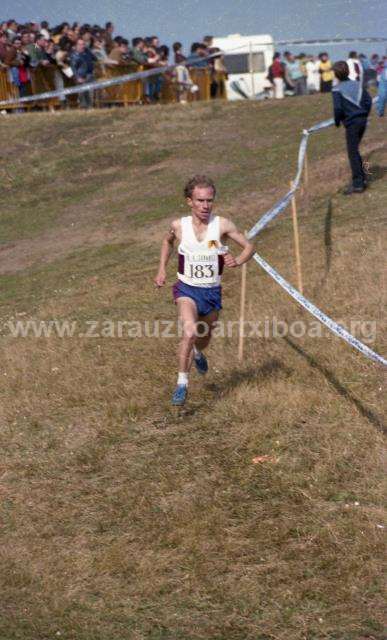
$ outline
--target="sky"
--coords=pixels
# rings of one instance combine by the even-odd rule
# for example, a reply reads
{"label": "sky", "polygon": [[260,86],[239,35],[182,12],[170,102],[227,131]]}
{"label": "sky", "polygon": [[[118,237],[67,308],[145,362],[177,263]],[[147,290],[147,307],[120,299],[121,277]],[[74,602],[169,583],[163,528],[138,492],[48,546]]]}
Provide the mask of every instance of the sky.
{"label": "sky", "polygon": [[[225,36],[234,33],[247,35],[270,34],[275,40],[313,38],[374,36],[387,37],[387,0],[94,0],[0,0],[0,20],[13,18],[21,22],[32,20],[39,21],[46,19],[53,25],[66,20],[102,24],[111,19],[116,26],[115,34],[129,37],[158,34],[163,43],[171,45],[177,39],[187,47],[193,41],[199,40],[205,35]],[[336,57],[352,48],[369,53],[374,52],[385,53],[385,45],[346,45],[342,47],[331,47],[329,51],[337,53]],[[315,52],[309,45],[308,51]]]}

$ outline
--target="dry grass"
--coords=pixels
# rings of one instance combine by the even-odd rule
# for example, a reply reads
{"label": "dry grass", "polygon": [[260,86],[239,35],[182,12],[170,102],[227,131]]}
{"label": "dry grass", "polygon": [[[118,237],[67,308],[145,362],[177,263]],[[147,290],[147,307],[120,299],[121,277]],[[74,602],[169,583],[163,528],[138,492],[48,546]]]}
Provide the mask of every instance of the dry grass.
{"label": "dry grass", "polygon": [[[4,334],[1,375],[1,462],[0,640],[288,640],[382,640],[384,619],[382,569],[385,516],[383,509],[383,381],[380,369],[331,335],[323,338],[247,338],[245,364],[235,362],[237,338],[215,339],[209,354],[212,371],[205,383],[192,375],[189,405],[178,414],[168,404],[175,377],[175,340],[144,338],[12,338]],[[157,265],[158,243],[167,219],[182,212],[180,190],[188,174],[210,167],[220,186],[219,210],[231,216],[245,229],[281,194],[292,175],[300,129],[328,116],[331,104],[320,96],[279,105],[239,104],[123,110],[89,114],[33,115],[1,121],[5,135],[20,124],[12,140],[14,162],[3,190],[11,206],[0,219],[3,257],[0,302],[1,323],[10,318],[75,319],[82,328],[87,321],[173,319],[175,311],[168,291],[154,293],[152,278]],[[308,213],[299,201],[301,243],[306,294],[334,318],[375,321],[377,332],[372,348],[386,354],[383,338],[382,219],[385,214],[386,149],[381,146],[383,122],[373,119],[365,143],[375,180],[367,193],[347,200],[337,193],[347,173],[342,137],[331,129],[312,139],[310,148],[311,204]],[[252,263],[248,270],[248,318],[308,319],[276,285]],[[286,213],[257,239],[257,250],[291,282],[295,281],[290,213]],[[226,275],[224,320],[238,319],[239,272]],[[34,155],[34,176],[25,171],[23,159]],[[255,456],[269,458],[253,465]]]}

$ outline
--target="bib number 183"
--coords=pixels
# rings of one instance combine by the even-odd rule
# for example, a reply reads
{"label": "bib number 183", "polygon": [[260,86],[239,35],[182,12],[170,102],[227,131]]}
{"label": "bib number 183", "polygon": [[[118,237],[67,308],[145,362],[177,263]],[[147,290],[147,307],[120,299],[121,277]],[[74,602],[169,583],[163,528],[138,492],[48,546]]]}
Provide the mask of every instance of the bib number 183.
{"label": "bib number 183", "polygon": [[190,264],[190,277],[198,279],[205,278],[212,278],[214,275],[214,269],[213,265],[209,264],[201,265],[203,264]]}

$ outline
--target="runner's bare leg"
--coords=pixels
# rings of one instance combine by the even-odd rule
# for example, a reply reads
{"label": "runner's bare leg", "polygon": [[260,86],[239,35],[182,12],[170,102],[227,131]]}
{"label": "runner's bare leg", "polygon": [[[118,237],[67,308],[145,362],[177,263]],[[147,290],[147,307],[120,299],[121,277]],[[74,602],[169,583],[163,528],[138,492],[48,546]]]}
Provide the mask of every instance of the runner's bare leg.
{"label": "runner's bare leg", "polygon": [[188,373],[192,364],[193,354],[193,345],[195,344],[196,336],[196,325],[198,318],[197,308],[195,303],[191,298],[185,297],[180,297],[177,299],[178,317],[181,324],[183,333],[178,349],[178,371]]}
{"label": "runner's bare leg", "polygon": [[[197,337],[194,344],[198,351],[203,351],[208,345],[210,341],[211,337],[211,333],[213,326],[217,321],[220,313],[216,310],[214,310],[205,316],[201,316],[198,318],[199,324],[199,337]],[[206,332],[204,326],[200,324],[204,322],[207,326],[207,330]]]}

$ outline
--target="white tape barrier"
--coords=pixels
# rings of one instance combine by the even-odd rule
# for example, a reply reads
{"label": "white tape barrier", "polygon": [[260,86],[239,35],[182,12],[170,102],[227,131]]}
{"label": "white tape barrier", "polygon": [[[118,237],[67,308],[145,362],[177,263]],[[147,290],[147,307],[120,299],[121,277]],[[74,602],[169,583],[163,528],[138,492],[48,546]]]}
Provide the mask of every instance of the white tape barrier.
{"label": "white tape barrier", "polygon": [[304,130],[299,148],[297,166],[297,172],[293,182],[292,187],[283,198],[282,198],[270,209],[264,214],[250,230],[247,235],[247,239],[251,239],[259,233],[280,213],[285,210],[300,185],[308,142],[309,135],[313,133],[333,125],[335,120],[331,119],[317,124],[312,127],[308,130]]}
{"label": "white tape barrier", "polygon": [[302,174],[308,139],[309,135],[309,131],[304,131],[302,139],[300,144],[298,158],[298,167],[296,176],[293,182],[293,186],[284,197],[279,200],[273,207],[266,212],[250,230],[247,235],[247,239],[252,239],[259,233],[280,213],[285,210],[299,186]]}
{"label": "white tape barrier", "polygon": [[[358,340],[344,329],[343,327],[332,320],[286,281],[267,263],[257,254],[254,254],[254,258],[261,267],[300,304],[326,326],[329,330],[365,355],[368,358],[387,367],[387,361]],[[267,224],[286,208],[299,186],[302,174],[308,140],[310,134],[334,125],[334,119],[329,119],[321,122],[304,131],[301,140],[298,156],[297,173],[292,186],[289,192],[267,212],[263,215],[257,223],[252,227],[247,236],[250,239],[257,235]],[[374,98],[373,100],[374,104],[378,98]]]}
{"label": "white tape barrier", "polygon": [[359,351],[368,358],[378,363],[387,367],[387,360],[375,352],[348,332],[340,325],[334,321],[325,314],[291,285],[274,269],[267,263],[256,253],[252,256],[260,266],[293,298],[310,313],[329,329],[333,333],[347,342],[351,346]]}
{"label": "white tape barrier", "polygon": [[59,90],[46,92],[21,98],[16,98],[4,101],[0,101],[0,108],[12,104],[22,104],[56,98],[62,98],[69,95],[77,94],[98,89],[103,89],[112,86],[121,84],[128,81],[142,80],[157,75],[163,74],[173,69],[175,66],[170,66],[145,70],[147,71],[136,72],[110,79],[79,84],[73,87],[69,87]]}
{"label": "white tape barrier", "polygon": [[[308,129],[303,131],[299,149],[297,167],[297,172],[291,188],[284,197],[279,200],[275,205],[264,214],[250,230],[246,236],[250,240],[263,230],[274,218],[286,209],[296,191],[300,185],[307,147],[309,135],[334,125],[334,119],[332,118],[316,124]],[[373,104],[377,101],[379,97],[374,97]]]}
{"label": "white tape barrier", "polygon": [[[142,80],[149,78],[155,75],[161,75],[173,70],[178,66],[188,66],[191,64],[195,68],[195,61],[190,61],[186,62],[145,70],[146,71],[135,72],[109,79],[80,84],[73,87],[69,87],[58,90],[46,92],[29,96],[14,98],[0,102],[0,108],[8,106],[12,104],[22,104],[56,98],[62,98],[66,96],[101,89],[131,81]],[[201,62],[209,60],[220,55],[218,51],[205,57],[197,57],[197,62]],[[232,51],[241,49],[243,45],[233,48]]]}

